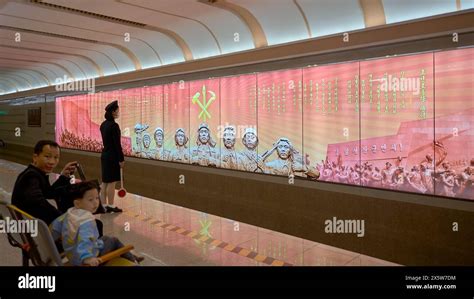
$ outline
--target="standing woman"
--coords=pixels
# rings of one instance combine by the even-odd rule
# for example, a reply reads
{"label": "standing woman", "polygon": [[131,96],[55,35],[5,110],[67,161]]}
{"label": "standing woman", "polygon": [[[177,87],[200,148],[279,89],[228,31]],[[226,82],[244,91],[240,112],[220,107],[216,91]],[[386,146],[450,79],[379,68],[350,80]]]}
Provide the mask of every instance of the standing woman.
{"label": "standing woman", "polygon": [[117,101],[114,101],[106,106],[105,121],[101,124],[100,128],[103,144],[103,148],[101,156],[102,183],[101,190],[101,198],[107,213],[122,212],[122,210],[114,205],[115,187],[116,182],[120,181],[120,171],[124,166],[124,157],[121,145],[121,132],[119,126],[114,120],[119,117],[119,107]]}

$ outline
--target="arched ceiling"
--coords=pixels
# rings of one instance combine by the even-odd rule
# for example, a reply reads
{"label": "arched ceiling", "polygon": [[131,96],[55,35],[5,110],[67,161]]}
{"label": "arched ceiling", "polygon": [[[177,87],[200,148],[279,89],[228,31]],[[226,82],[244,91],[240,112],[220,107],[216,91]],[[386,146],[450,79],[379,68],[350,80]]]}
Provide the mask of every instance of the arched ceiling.
{"label": "arched ceiling", "polygon": [[76,80],[99,77],[209,57],[356,30],[474,8],[474,0],[255,0],[83,0],[79,1],[61,0],[0,0],[0,95],[53,85],[57,79],[69,78]]}

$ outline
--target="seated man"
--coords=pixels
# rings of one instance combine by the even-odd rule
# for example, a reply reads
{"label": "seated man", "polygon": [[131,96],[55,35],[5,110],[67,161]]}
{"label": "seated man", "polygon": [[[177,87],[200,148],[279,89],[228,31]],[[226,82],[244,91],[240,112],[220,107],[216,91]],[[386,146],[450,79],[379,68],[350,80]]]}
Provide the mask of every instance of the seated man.
{"label": "seated man", "polygon": [[17,177],[12,194],[12,204],[29,214],[44,221],[49,225],[52,221],[63,214],[46,200],[49,199],[57,199],[58,195],[57,188],[63,186],[71,184],[69,177],[75,170],[77,162],[71,162],[67,163],[61,173],[61,175],[51,187],[48,176],[59,163],[60,150],[59,146],[56,142],[47,140],[41,140],[34,146],[33,162]]}

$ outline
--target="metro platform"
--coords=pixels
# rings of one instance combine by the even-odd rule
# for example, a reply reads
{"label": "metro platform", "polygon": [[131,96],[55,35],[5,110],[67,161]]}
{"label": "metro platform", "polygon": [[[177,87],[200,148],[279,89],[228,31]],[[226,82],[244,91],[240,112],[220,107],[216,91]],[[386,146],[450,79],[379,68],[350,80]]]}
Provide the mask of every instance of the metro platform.
{"label": "metro platform", "polygon": [[[116,195],[116,204],[123,209],[124,213],[99,214],[97,217],[104,222],[104,234],[116,236],[125,244],[133,244],[137,253],[145,257],[141,265],[146,266],[396,266],[397,264],[354,252],[319,243],[236,221],[133,194],[128,193],[123,199]],[[0,199],[7,201],[17,176],[26,166],[17,163],[0,159]],[[0,251],[0,266],[21,266],[21,252],[7,243],[5,234],[1,234]]]}

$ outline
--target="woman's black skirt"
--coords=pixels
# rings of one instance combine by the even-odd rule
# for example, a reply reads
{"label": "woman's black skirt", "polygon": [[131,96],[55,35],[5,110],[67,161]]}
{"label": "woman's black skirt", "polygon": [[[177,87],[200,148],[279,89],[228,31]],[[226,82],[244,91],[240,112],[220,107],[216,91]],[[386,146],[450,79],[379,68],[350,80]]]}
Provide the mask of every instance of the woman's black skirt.
{"label": "woman's black skirt", "polygon": [[118,160],[116,159],[112,159],[104,157],[101,157],[102,182],[106,183],[110,183],[120,181],[120,165]]}

